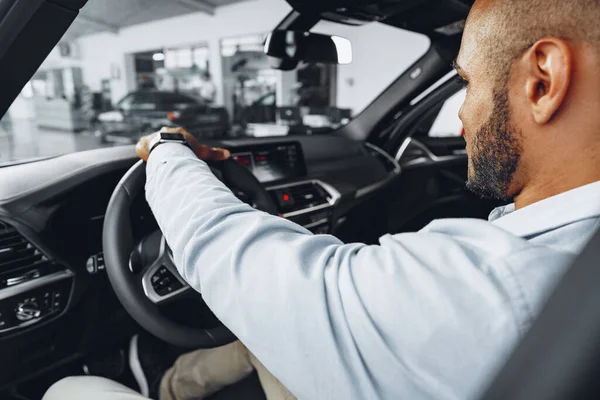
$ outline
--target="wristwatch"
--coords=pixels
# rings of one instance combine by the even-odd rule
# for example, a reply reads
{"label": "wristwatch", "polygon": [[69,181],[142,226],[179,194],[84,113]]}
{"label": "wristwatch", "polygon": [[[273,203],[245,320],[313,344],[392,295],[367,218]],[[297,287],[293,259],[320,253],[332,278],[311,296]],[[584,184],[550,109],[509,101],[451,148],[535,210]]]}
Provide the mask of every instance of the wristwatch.
{"label": "wristwatch", "polygon": [[169,133],[160,131],[156,137],[152,139],[149,145],[149,154],[159,145],[163,143],[178,143],[189,147],[189,145],[183,134],[177,133]]}

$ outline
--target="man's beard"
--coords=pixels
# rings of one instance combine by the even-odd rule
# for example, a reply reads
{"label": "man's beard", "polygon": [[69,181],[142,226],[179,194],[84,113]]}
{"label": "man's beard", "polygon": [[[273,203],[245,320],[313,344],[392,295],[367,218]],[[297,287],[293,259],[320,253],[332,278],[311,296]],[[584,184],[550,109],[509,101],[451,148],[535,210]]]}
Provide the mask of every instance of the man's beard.
{"label": "man's beard", "polygon": [[494,104],[494,109],[491,117],[478,131],[472,138],[471,167],[469,173],[469,180],[466,185],[469,190],[481,197],[506,201],[510,201],[512,196],[507,194],[520,161],[522,149],[520,141],[522,133],[512,124],[509,103],[508,89],[506,85],[502,85],[500,89],[495,91],[493,100]]}

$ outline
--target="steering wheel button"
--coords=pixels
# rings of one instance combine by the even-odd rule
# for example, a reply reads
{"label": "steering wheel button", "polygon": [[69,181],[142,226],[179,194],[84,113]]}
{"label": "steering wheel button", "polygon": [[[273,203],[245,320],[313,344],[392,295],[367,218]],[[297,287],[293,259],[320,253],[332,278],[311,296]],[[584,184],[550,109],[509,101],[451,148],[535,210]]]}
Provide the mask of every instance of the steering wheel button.
{"label": "steering wheel button", "polygon": [[171,282],[171,280],[169,276],[165,276],[160,282],[160,285],[163,286],[168,286]]}
{"label": "steering wheel button", "polygon": [[171,284],[170,287],[171,287],[175,290],[181,289],[183,286],[183,285],[179,280],[175,279]]}

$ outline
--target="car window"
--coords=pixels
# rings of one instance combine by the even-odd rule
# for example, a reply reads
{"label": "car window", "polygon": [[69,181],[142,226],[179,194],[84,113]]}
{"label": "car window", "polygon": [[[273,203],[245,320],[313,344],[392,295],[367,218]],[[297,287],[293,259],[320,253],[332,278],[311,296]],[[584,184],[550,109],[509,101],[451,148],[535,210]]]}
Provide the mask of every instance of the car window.
{"label": "car window", "polygon": [[[175,0],[120,1],[116,0],[88,0],[65,35],[48,56],[0,121],[0,163],[17,161],[133,142],[143,130],[181,123],[200,139],[240,139],[262,136],[290,136],[328,134],[347,124],[367,107],[429,48],[429,38],[378,22],[355,27],[322,20],[310,31],[349,38],[353,48],[353,59],[350,64],[333,65],[302,63],[293,71],[273,70],[264,51],[264,43],[269,32],[290,13],[291,7],[283,0],[266,0],[214,2],[216,12],[209,14],[195,11]],[[195,118],[176,118],[179,111],[196,102],[210,107],[210,112],[197,113]]]}
{"label": "car window", "polygon": [[158,103],[157,105],[158,98],[154,93],[146,92],[139,92],[134,94],[133,93],[133,97],[131,105],[131,109],[134,110],[144,111],[145,110],[154,110],[158,108]]}
{"label": "car window", "polygon": [[130,94],[125,97],[120,101],[118,102],[116,107],[122,110],[127,111],[131,110],[132,103],[134,98],[133,94]]}
{"label": "car window", "polygon": [[434,122],[429,132],[429,137],[456,137],[461,136],[463,127],[458,115],[466,96],[466,89],[463,89],[446,100]]}
{"label": "car window", "polygon": [[266,106],[274,106],[276,103],[276,97],[275,93],[271,93],[262,98],[263,99],[259,102],[263,105]]}
{"label": "car window", "polygon": [[201,103],[201,101],[188,96],[176,93],[159,93],[159,102],[162,109],[167,110],[181,110],[192,105],[199,104]]}

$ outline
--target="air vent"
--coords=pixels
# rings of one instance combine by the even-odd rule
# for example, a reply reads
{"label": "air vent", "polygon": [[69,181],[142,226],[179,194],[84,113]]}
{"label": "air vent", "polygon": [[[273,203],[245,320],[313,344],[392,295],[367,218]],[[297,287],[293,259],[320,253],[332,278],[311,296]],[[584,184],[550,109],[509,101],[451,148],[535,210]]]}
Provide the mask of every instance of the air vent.
{"label": "air vent", "polygon": [[328,204],[331,199],[331,195],[323,188],[319,184],[312,182],[295,185],[275,188],[270,190],[269,192],[278,205],[281,212],[288,213],[320,206]]}
{"label": "air vent", "polygon": [[365,143],[365,148],[368,154],[379,159],[388,173],[395,172],[393,171],[398,171],[398,166],[391,156],[390,156],[384,151],[376,146],[369,143]]}
{"label": "air vent", "polygon": [[298,208],[306,208],[324,204],[328,202],[328,195],[319,185],[312,183],[289,187],[287,190]]}
{"label": "air vent", "polygon": [[406,166],[407,164],[411,164],[418,161],[422,161],[426,160],[430,157],[427,152],[420,143],[414,140],[410,140],[402,153],[399,161],[402,166]]}
{"label": "air vent", "polygon": [[39,272],[40,276],[48,272],[52,264],[44,255],[22,236],[15,228],[5,223],[0,221],[0,288],[5,287],[12,277],[28,272],[35,271]]}

